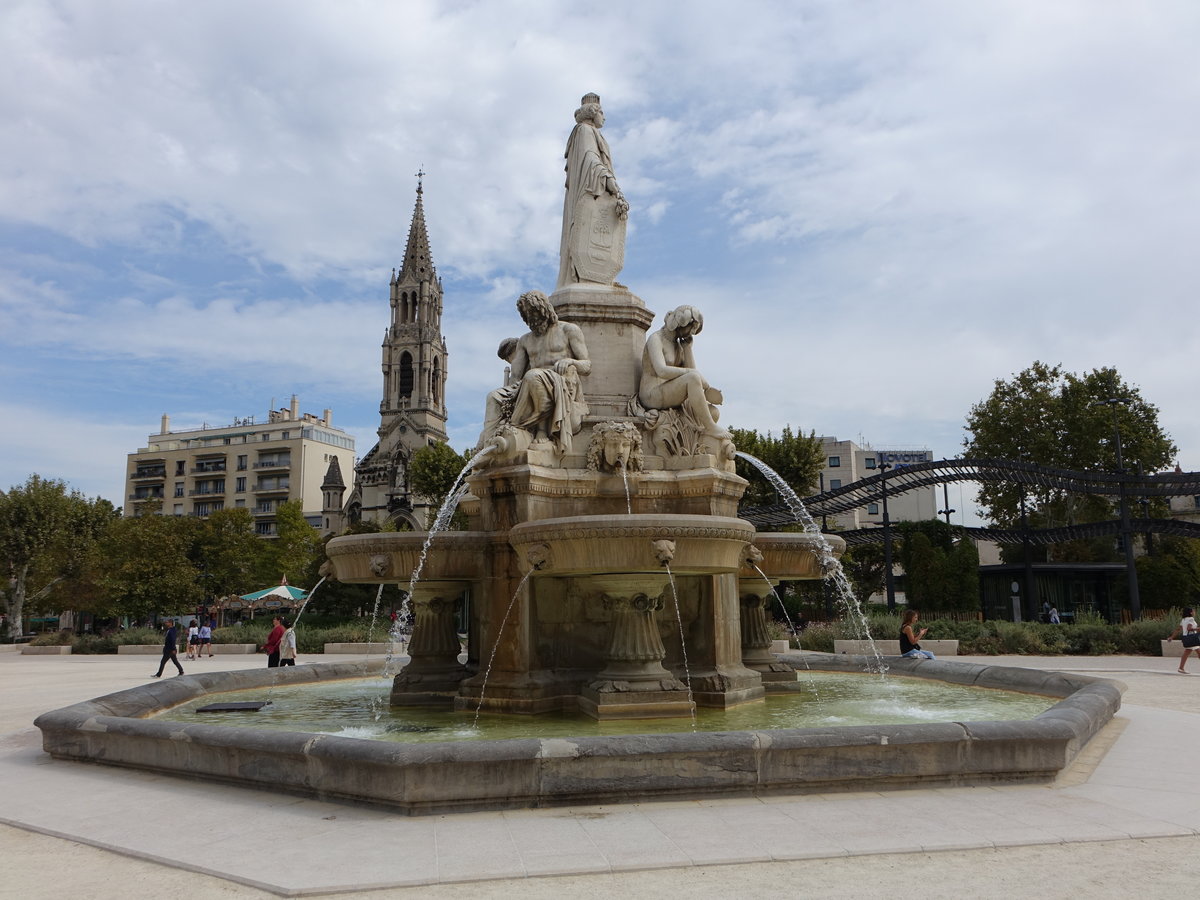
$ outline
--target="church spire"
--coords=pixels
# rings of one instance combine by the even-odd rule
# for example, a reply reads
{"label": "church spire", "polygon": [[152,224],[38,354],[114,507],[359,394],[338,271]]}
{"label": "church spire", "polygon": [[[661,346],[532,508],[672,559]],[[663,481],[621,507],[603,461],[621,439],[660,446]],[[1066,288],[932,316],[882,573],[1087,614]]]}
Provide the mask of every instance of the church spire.
{"label": "church spire", "polygon": [[423,177],[425,173],[422,166],[416,174],[418,181],[415,204],[402,266],[397,281],[410,283],[436,279],[436,272],[433,266],[423,208]]}

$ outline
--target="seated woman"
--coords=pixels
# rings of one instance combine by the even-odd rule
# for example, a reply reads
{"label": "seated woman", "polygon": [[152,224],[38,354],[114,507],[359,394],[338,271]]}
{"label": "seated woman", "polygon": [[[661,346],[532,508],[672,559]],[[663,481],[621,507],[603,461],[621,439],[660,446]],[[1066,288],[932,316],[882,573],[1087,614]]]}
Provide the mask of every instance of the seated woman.
{"label": "seated woman", "polygon": [[913,625],[919,618],[919,612],[915,609],[909,608],[904,613],[902,619],[902,626],[899,637],[900,651],[903,657],[931,659],[935,658],[933,653],[921,649],[919,641],[927,632],[928,628],[921,628],[919,632],[914,633]]}

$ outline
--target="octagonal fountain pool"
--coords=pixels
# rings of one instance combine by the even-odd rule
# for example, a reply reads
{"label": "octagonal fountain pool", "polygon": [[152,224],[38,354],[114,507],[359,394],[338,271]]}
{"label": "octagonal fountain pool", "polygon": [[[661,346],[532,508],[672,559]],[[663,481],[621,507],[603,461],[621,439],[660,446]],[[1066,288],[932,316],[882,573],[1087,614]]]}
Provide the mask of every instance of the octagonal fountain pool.
{"label": "octagonal fountain pool", "polygon": [[[342,704],[358,710],[358,728],[377,729],[370,702],[383,683],[349,685],[340,680],[380,677],[384,663],[336,663],[176,677],[43,714],[34,723],[43,731],[43,747],[55,757],[139,768],[336,800],[386,806],[409,814],[728,795],[788,793],[938,784],[959,785],[1053,779],[1119,708],[1121,687],[1113,682],[1081,676],[951,662],[893,659],[888,690],[909,690],[909,682],[925,678],[951,694],[959,685],[1039,695],[1017,716],[987,722],[970,710],[951,721],[842,725],[827,721],[799,727],[771,725],[771,704],[756,705],[765,719],[742,730],[692,730],[688,720],[637,722],[607,723],[564,723],[556,717],[487,717],[487,721],[522,718],[535,736],[499,739],[483,733],[452,741],[426,727],[472,728],[471,717],[448,712],[401,719],[391,734],[418,738],[414,744],[330,734],[329,723],[313,722],[320,731],[276,728],[267,716],[239,725],[190,712],[186,705],[229,691],[253,691],[256,698],[283,702],[297,686],[320,681],[352,696]],[[854,674],[861,684],[865,658],[811,655],[783,657],[803,669]],[[807,685],[801,679],[796,690],[808,706]],[[715,727],[702,710],[703,728]]]}

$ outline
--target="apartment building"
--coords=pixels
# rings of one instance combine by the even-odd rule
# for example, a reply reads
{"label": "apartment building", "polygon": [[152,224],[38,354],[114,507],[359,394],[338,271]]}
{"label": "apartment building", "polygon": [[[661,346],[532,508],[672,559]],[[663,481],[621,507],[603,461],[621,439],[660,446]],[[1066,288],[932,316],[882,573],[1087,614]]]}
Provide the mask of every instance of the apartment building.
{"label": "apartment building", "polygon": [[[929,449],[899,448],[879,449],[830,436],[818,437],[822,444],[825,462],[820,475],[822,485],[814,489],[821,491],[833,490],[864,478],[879,474],[881,465],[887,466],[889,471],[907,465],[934,460],[934,456]],[[893,522],[926,520],[938,516],[939,496],[935,485],[889,496],[888,503],[889,519]],[[829,518],[829,526],[841,530],[849,530],[883,525],[881,503],[871,503],[857,509]]]}
{"label": "apartment building", "polygon": [[298,400],[293,396],[289,407],[269,411],[266,423],[255,422],[255,417],[235,418],[232,425],[172,431],[169,416],[163,415],[159,433],[148,436],[146,446],[128,455],[125,516],[139,516],[157,501],[161,514],[204,517],[224,508],[247,508],[254,515],[256,532],[263,537],[276,536],[276,513],[282,502],[301,500],[304,514],[313,525],[320,527],[323,502],[322,484],[333,460],[352,471],[355,459],[354,437],[331,425],[332,410],[325,409],[322,415],[300,414]]}

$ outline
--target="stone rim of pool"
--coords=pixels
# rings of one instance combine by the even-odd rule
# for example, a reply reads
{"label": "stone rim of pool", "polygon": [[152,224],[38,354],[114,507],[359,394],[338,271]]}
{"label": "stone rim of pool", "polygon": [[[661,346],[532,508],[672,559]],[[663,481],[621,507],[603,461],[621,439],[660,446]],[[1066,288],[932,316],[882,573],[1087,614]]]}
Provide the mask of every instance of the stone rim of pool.
{"label": "stone rim of pool", "polygon": [[[382,670],[383,660],[184,676],[131,689],[42,714],[34,722],[43,734],[43,749],[54,757],[144,769],[338,801],[383,806],[411,815],[467,811],[745,795],[794,794],[850,790],[1052,781],[1119,709],[1123,686],[1111,680],[1053,672],[943,661],[888,659],[893,674],[1062,697],[1058,703],[1031,720],[852,726],[753,731],[401,744],[309,733],[153,720],[145,717],[208,693],[374,675]],[[861,657],[792,654],[783,658],[816,671],[861,672],[868,661]]]}

